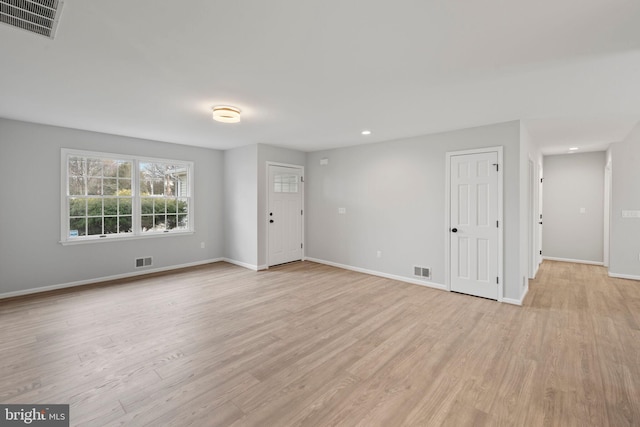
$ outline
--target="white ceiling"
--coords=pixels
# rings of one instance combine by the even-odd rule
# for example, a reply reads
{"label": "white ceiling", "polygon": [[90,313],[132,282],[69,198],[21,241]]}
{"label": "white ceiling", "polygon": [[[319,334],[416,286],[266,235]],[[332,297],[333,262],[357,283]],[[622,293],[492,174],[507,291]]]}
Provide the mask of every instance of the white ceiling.
{"label": "white ceiling", "polygon": [[[481,0],[470,1],[402,0],[301,1],[297,0],[245,1],[193,0],[182,2],[162,0],[66,0],[55,41],[0,24],[0,117],[37,122],[177,143],[223,149],[255,143],[265,143],[307,151],[387,140],[523,118],[531,135],[547,154],[565,152],[572,145],[588,150],[599,149],[623,138],[640,118],[640,2],[633,0]],[[243,109],[243,123],[230,125],[212,122],[210,107],[215,104],[230,104]],[[362,129],[371,129],[372,136],[361,136]]]}

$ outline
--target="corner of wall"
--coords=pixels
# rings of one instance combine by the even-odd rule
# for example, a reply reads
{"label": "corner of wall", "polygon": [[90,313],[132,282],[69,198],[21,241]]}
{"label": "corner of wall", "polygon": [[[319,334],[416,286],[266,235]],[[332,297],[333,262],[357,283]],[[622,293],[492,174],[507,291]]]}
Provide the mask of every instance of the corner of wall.
{"label": "corner of wall", "polygon": [[611,277],[632,278],[640,278],[640,240],[628,236],[640,236],[640,218],[634,217],[622,217],[623,211],[632,211],[640,209],[640,194],[637,190],[640,183],[640,170],[638,166],[640,162],[640,124],[637,124],[623,141],[614,143],[610,148],[612,172],[611,205],[611,215],[609,273]]}

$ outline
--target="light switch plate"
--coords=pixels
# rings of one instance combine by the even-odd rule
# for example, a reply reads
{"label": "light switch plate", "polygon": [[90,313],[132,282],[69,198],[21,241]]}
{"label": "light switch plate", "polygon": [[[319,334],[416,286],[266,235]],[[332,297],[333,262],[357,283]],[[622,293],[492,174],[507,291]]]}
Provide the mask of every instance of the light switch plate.
{"label": "light switch plate", "polygon": [[638,210],[623,210],[622,213],[622,217],[625,218],[640,218],[640,211]]}

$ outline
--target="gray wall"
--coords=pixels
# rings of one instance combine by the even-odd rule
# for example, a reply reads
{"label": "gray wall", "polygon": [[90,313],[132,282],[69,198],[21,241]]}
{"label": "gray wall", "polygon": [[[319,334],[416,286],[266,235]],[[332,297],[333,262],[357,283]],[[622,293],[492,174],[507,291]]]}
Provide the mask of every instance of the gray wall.
{"label": "gray wall", "polygon": [[224,183],[225,257],[231,261],[252,269],[259,269],[266,268],[267,216],[267,174],[266,161],[304,166],[305,162],[305,153],[293,150],[276,147],[264,144],[255,144],[224,151]]}
{"label": "gray wall", "polygon": [[268,181],[266,163],[271,162],[295,165],[304,167],[306,163],[306,153],[299,151],[272,146],[264,144],[258,144],[258,175],[257,173],[258,196],[258,268],[266,268],[267,260],[267,234],[268,230],[267,226],[268,218],[267,212],[268,208],[267,203],[268,199],[267,194],[268,189],[267,185]]}
{"label": "gray wall", "polygon": [[[186,146],[57,127],[0,119],[0,166],[3,182],[0,189],[3,211],[0,223],[0,293],[18,292],[41,287],[58,285],[138,272],[134,267],[134,257],[153,256],[153,269],[206,261],[223,256],[222,181],[222,152]],[[60,198],[61,151],[63,147],[68,148],[193,161],[195,176],[194,190],[195,200],[195,233],[191,235],[171,236],[122,241],[112,241],[64,246],[60,245]],[[201,249],[201,242],[205,242],[205,249]]]}
{"label": "gray wall", "polygon": [[613,185],[612,194],[611,232],[610,245],[610,265],[609,270],[611,274],[625,276],[631,278],[640,279],[640,218],[622,218],[622,210],[640,210],[640,125],[637,125],[625,140],[612,145],[612,181]]}
{"label": "gray wall", "polygon": [[[0,221],[0,293],[92,280],[137,272],[133,267],[133,257],[153,256],[155,269],[204,261],[225,257],[256,269],[266,263],[266,161],[306,166],[306,256],[412,279],[413,264],[433,267],[433,282],[444,284],[445,240],[445,152],[491,146],[504,146],[505,200],[504,213],[505,297],[519,301],[521,295],[520,180],[520,123],[512,122],[370,145],[307,153],[259,144],[221,152],[213,150],[1,119],[0,124],[0,164],[5,180],[0,197],[17,212],[11,222]],[[195,162],[195,210],[196,232],[192,235],[67,246],[59,245],[60,178],[60,151],[61,147],[188,160]],[[36,214],[40,205],[53,206],[55,212],[46,216]],[[319,166],[319,159],[329,157],[329,166]],[[347,208],[347,215],[337,215],[338,206]],[[375,258],[378,250],[383,252],[382,259]]]}
{"label": "gray wall", "polygon": [[224,151],[224,206],[225,242],[225,257],[247,267],[256,269],[258,257],[257,252],[258,240],[257,229],[257,181],[258,150],[256,145],[251,145]]}
{"label": "gray wall", "polygon": [[[345,265],[413,279],[413,265],[433,267],[432,281],[441,284],[445,282],[445,186],[446,152],[494,146],[504,146],[504,239],[505,297],[519,300],[522,294],[520,264],[520,122],[505,123],[389,142],[307,153],[306,190],[307,223],[306,234],[306,256]],[[321,158],[328,158],[329,164],[325,166],[319,164]],[[337,214],[340,207],[346,208],[346,214]],[[382,258],[375,257],[378,250],[382,251]]]}
{"label": "gray wall", "polygon": [[[543,256],[548,257],[599,263],[603,261],[604,181],[604,171],[606,160],[606,152],[589,152],[572,154],[545,156],[544,160],[543,243]],[[581,208],[585,208],[585,213],[580,213]]]}

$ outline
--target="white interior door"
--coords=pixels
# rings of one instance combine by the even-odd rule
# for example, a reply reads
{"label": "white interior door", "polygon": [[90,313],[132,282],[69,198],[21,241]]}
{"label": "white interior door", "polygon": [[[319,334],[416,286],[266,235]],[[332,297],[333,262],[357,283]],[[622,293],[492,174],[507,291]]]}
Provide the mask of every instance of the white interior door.
{"label": "white interior door", "polygon": [[528,223],[528,247],[529,251],[528,256],[529,263],[528,268],[528,276],[530,279],[534,279],[536,274],[538,265],[537,261],[538,257],[536,249],[537,248],[536,237],[536,220],[537,210],[535,209],[536,199],[536,187],[535,169],[533,161],[530,157],[528,163],[529,180],[528,184],[528,203],[527,207]]}
{"label": "white interior door", "polygon": [[498,299],[498,229],[498,152],[493,152],[454,155],[450,157],[450,274],[451,290],[492,299]]}
{"label": "white interior door", "polygon": [[543,208],[543,170],[542,165],[538,165],[538,180],[539,184],[538,191],[538,265],[542,264],[543,258],[542,250],[543,222],[543,214],[542,216]]}
{"label": "white interior door", "polygon": [[268,237],[269,246],[268,265],[272,266],[302,259],[303,255],[302,240],[303,189],[302,174],[302,168],[269,165],[269,188]]}

